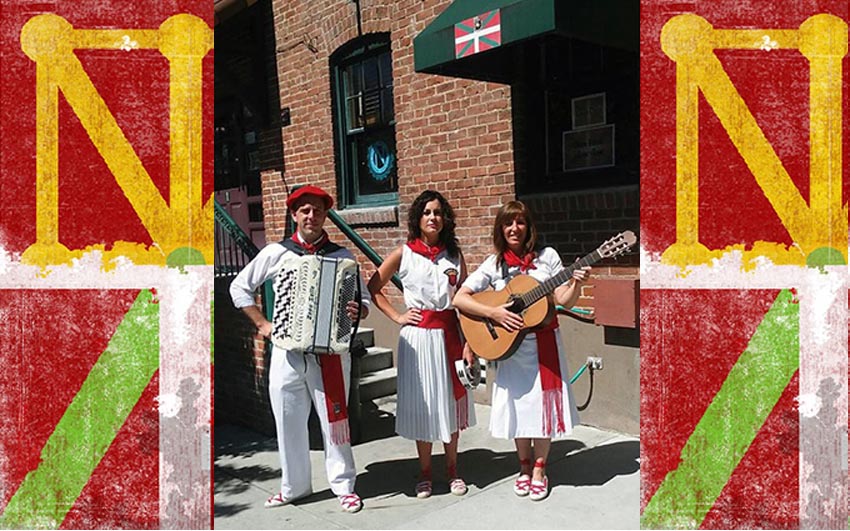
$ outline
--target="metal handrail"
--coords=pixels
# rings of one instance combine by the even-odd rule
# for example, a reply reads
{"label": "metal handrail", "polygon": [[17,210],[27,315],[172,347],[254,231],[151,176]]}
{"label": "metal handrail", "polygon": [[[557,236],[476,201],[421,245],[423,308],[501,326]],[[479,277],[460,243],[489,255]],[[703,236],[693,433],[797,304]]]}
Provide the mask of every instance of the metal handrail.
{"label": "metal handrail", "polygon": [[[245,254],[249,261],[256,257],[260,250],[249,237],[218,202],[214,201],[215,208],[214,212],[216,224],[223,234],[232,241],[241,252]],[[216,237],[216,258],[222,260],[222,270],[227,270],[234,275],[246,265],[241,263],[236,255],[235,257],[232,249],[225,252],[220,244],[220,238]],[[262,299],[264,314],[268,320],[272,319],[273,302],[274,298],[272,282],[268,280],[263,284]]]}
{"label": "metal handrail", "polygon": [[[383,263],[383,259],[378,254],[349,224],[334,210],[329,210],[326,215],[353,244],[378,268]],[[394,274],[390,280],[400,291],[404,291],[402,283],[397,274]]]}
{"label": "metal handrail", "polygon": [[245,232],[238,225],[222,206],[216,201],[214,201],[215,210],[214,212],[215,220],[228,235],[247,256],[252,260],[259,253],[259,249]]}

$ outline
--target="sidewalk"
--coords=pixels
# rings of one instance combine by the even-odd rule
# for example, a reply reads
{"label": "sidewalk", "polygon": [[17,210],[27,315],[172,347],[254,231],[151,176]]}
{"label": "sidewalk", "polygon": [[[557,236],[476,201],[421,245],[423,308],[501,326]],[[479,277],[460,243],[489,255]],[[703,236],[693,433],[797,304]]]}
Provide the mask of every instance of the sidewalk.
{"label": "sidewalk", "polygon": [[263,502],[279,490],[280,475],[275,439],[236,426],[215,426],[215,529],[639,529],[639,440],[633,437],[579,425],[569,439],[553,442],[548,465],[551,495],[541,503],[517,497],[511,490],[518,468],[513,442],[491,438],[488,431],[490,407],[476,404],[477,425],[461,433],[459,471],[470,487],[466,497],[451,496],[445,478],[441,444],[435,444],[434,493],[430,499],[418,500],[412,490],[419,474],[414,443],[394,434],[395,395],[378,400],[370,410],[364,403],[363,441],[353,447],[358,473],[355,491],[364,499],[364,509],[356,514],[345,514],[328,488],[320,442],[311,429],[311,454],[314,494],[289,506],[264,510]]}

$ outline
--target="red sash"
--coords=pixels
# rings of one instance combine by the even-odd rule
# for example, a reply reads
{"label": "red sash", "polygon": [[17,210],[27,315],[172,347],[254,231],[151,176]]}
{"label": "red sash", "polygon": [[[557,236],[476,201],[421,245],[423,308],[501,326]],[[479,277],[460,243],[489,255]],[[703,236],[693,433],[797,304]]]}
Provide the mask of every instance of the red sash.
{"label": "red sash", "polygon": [[542,328],[534,330],[536,336],[540,377],[541,381],[543,404],[543,422],[544,434],[550,437],[554,434],[566,432],[564,417],[562,380],[557,342],[555,334],[558,327],[558,320],[556,316],[550,324]]}
{"label": "red sash", "polygon": [[469,426],[468,413],[468,395],[463,385],[460,381],[454,369],[454,362],[462,358],[463,348],[459,332],[459,324],[456,312],[452,310],[437,311],[433,310],[419,310],[423,318],[417,326],[423,328],[444,330],[445,348],[453,390],[453,394],[456,401],[457,419],[457,427],[459,431],[465,429]]}
{"label": "red sash", "polygon": [[347,410],[347,398],[345,392],[344,378],[341,361],[341,356],[336,354],[329,354],[319,356],[331,440],[332,444],[337,445],[350,443],[350,433]]}

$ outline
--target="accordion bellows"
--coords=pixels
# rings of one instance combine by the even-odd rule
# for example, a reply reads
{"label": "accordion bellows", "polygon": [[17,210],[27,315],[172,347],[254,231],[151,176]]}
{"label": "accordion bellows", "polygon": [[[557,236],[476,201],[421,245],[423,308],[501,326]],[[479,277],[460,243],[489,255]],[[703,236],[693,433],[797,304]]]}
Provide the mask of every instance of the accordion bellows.
{"label": "accordion bellows", "polygon": [[280,348],[317,354],[340,353],[349,349],[353,324],[346,311],[347,303],[356,299],[359,277],[358,264],[352,259],[338,259],[312,255],[292,257],[284,262],[275,279],[274,285],[275,297],[273,317],[272,342]]}

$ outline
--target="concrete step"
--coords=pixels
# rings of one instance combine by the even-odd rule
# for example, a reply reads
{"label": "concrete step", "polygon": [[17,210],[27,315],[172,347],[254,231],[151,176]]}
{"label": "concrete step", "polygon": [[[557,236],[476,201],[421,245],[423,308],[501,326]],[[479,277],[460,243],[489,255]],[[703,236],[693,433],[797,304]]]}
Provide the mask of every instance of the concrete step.
{"label": "concrete step", "polygon": [[361,402],[365,402],[377,398],[395,394],[397,391],[397,369],[394,367],[368,373],[365,373],[361,376],[359,389]]}
{"label": "concrete step", "polygon": [[367,349],[367,354],[360,359],[360,373],[361,375],[393,367],[393,350],[388,348],[372,346]]}
{"label": "concrete step", "polygon": [[360,328],[357,333],[356,338],[361,340],[366,348],[372,347],[375,345],[374,334],[374,329],[368,328]]}

